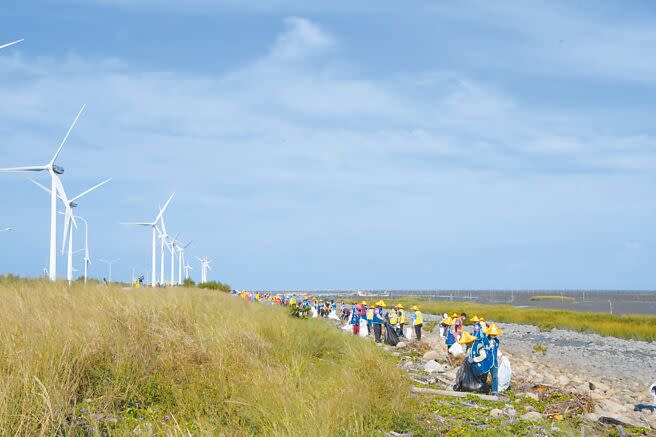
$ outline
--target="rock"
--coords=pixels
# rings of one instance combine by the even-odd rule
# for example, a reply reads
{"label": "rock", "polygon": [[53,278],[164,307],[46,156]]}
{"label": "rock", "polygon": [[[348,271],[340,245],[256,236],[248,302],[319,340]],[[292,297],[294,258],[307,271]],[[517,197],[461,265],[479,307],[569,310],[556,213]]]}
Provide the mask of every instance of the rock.
{"label": "rock", "polygon": [[521,420],[533,422],[538,422],[542,420],[542,416],[539,412],[531,411],[530,411],[521,416]]}
{"label": "rock", "polygon": [[565,387],[568,383],[569,385],[570,380],[567,376],[563,375],[560,375],[557,380],[558,384],[563,387]]}
{"label": "rock", "polygon": [[396,346],[398,348],[403,348],[407,347],[406,343],[404,342],[398,342]]}
{"label": "rock", "polygon": [[593,422],[597,422],[599,418],[599,417],[597,414],[593,413],[586,413],[584,416],[585,419]]}
{"label": "rock", "polygon": [[424,371],[431,373],[435,372],[439,373],[443,373],[449,370],[448,366],[440,364],[436,361],[432,360],[427,362],[424,366]]}
{"label": "rock", "polygon": [[489,414],[491,416],[489,417],[496,418],[500,417],[503,415],[503,411],[499,409],[495,408],[496,409],[492,409]]}
{"label": "rock", "polygon": [[437,361],[439,359],[440,355],[437,351],[432,350],[427,352],[423,355],[423,360],[425,361],[429,361],[433,360]]}
{"label": "rock", "polygon": [[518,396],[530,398],[534,400],[539,401],[539,398],[537,394],[529,392],[524,392],[526,393],[522,393]]}
{"label": "rock", "polygon": [[603,399],[598,407],[604,414],[598,413],[596,414],[607,416],[611,416],[626,412],[626,406],[612,400],[608,399]]}

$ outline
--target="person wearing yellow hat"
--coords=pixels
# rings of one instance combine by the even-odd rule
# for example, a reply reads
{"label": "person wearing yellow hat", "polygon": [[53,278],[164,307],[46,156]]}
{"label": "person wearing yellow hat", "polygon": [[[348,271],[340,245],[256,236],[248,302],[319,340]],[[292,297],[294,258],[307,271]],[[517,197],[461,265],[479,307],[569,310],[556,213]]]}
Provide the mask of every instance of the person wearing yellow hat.
{"label": "person wearing yellow hat", "polygon": [[491,361],[490,372],[492,379],[492,395],[498,395],[498,377],[499,361],[498,359],[499,341],[498,337],[503,334],[502,330],[498,328],[496,324],[491,324],[484,332],[487,336],[487,348],[488,352],[491,356]]}
{"label": "person wearing yellow hat", "polygon": [[380,344],[382,335],[382,327],[385,322],[385,319],[383,313],[383,308],[385,304],[383,300],[381,300],[376,303],[376,307],[373,311],[373,318],[372,322],[374,331],[375,342]]}
{"label": "person wearing yellow hat", "polygon": [[453,329],[455,322],[452,317],[448,317],[444,319],[441,322],[446,328],[445,343],[448,349],[454,344],[455,344],[457,340],[455,336],[455,330]]}
{"label": "person wearing yellow hat", "polygon": [[418,306],[414,305],[410,310],[414,311],[413,318],[413,325],[415,332],[415,333],[417,340],[421,340],[422,331],[423,323],[423,316]]}
{"label": "person wearing yellow hat", "polygon": [[398,322],[397,327],[398,325],[397,332],[400,337],[401,336],[403,335],[403,330],[406,323],[406,317],[404,309],[405,309],[403,305],[399,303],[399,304],[396,305],[397,318]]}

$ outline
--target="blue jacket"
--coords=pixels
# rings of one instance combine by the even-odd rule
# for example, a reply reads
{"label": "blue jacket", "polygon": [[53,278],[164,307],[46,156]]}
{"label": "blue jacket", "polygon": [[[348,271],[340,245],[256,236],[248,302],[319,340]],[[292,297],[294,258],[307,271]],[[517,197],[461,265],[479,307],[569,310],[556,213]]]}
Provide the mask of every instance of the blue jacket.
{"label": "blue jacket", "polygon": [[385,321],[382,313],[383,313],[382,307],[378,307],[374,309],[374,313],[373,322],[375,324],[384,324]]}
{"label": "blue jacket", "polygon": [[359,313],[356,309],[355,306],[353,306],[352,311],[350,322],[351,325],[359,325],[360,323],[360,319],[361,317]]}

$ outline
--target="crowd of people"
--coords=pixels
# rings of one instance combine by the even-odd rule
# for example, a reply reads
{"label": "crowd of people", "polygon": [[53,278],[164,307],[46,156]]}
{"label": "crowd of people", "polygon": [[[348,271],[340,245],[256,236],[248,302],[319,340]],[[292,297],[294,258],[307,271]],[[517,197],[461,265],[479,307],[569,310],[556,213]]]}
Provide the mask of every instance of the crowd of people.
{"label": "crowd of people", "polygon": [[[364,337],[373,336],[375,342],[379,343],[384,342],[395,347],[403,339],[421,341],[424,323],[423,314],[417,305],[412,306],[408,312],[400,302],[388,310],[384,300],[380,300],[371,305],[365,301],[353,304],[339,303],[333,299],[324,299],[314,296],[259,292],[233,291],[232,296],[241,298],[247,301],[276,305],[283,305],[299,309],[305,314],[342,321],[346,329],[358,336]],[[465,360],[458,371],[454,387],[456,390],[486,392],[491,391],[493,395],[498,395],[500,389],[499,376],[499,369],[503,368],[503,380],[501,389],[505,389],[509,383],[510,374],[509,363],[499,350],[499,338],[504,332],[496,325],[476,316],[468,320],[465,313],[444,314],[439,324],[439,333],[449,354],[456,356],[464,356]],[[471,327],[471,332],[465,329],[466,321]],[[338,304],[341,310],[338,315]]]}
{"label": "crowd of people", "polygon": [[[484,318],[475,316],[471,318],[472,332],[467,331],[464,327],[468,316],[464,313],[460,314],[455,313],[452,315],[444,314],[440,324],[440,336],[444,338],[445,345],[450,353],[454,355],[464,355],[466,359],[458,373],[455,388],[467,391],[486,391],[488,376],[491,381],[491,389],[492,395],[499,395],[499,371],[502,361],[502,355],[499,349],[500,342],[499,337],[504,333],[496,324],[487,322]],[[503,365],[509,365],[506,360]],[[504,379],[504,389],[506,384]]]}

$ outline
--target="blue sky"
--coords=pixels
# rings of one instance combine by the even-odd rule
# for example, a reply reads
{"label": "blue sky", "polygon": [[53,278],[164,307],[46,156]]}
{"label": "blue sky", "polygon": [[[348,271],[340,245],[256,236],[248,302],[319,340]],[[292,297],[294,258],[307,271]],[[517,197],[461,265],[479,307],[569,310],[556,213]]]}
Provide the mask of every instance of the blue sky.
{"label": "blue sky", "polygon": [[[241,288],[312,289],[558,288],[653,289],[656,277],[651,261],[656,255],[654,191],[656,162],[653,116],[656,102],[655,9],[649,2],[590,4],[567,2],[399,2],[200,0],[76,0],[10,1],[2,7],[0,42],[26,37],[25,43],[0,51],[0,167],[47,162],[81,104],[89,105],[59,159],[66,170],[63,181],[70,195],[110,176],[115,180],[83,200],[77,212],[90,220],[92,258],[120,258],[113,275],[128,280],[132,267],[145,273],[150,259],[148,231],[118,226],[119,221],[149,220],[172,191],[177,191],[166,224],[184,240],[193,240],[193,254],[214,260],[211,276]],[[35,276],[48,262],[49,198],[20,175],[0,175],[0,225],[16,229],[0,236],[3,247],[0,270]],[[91,273],[102,277],[106,268],[96,261]]]}

